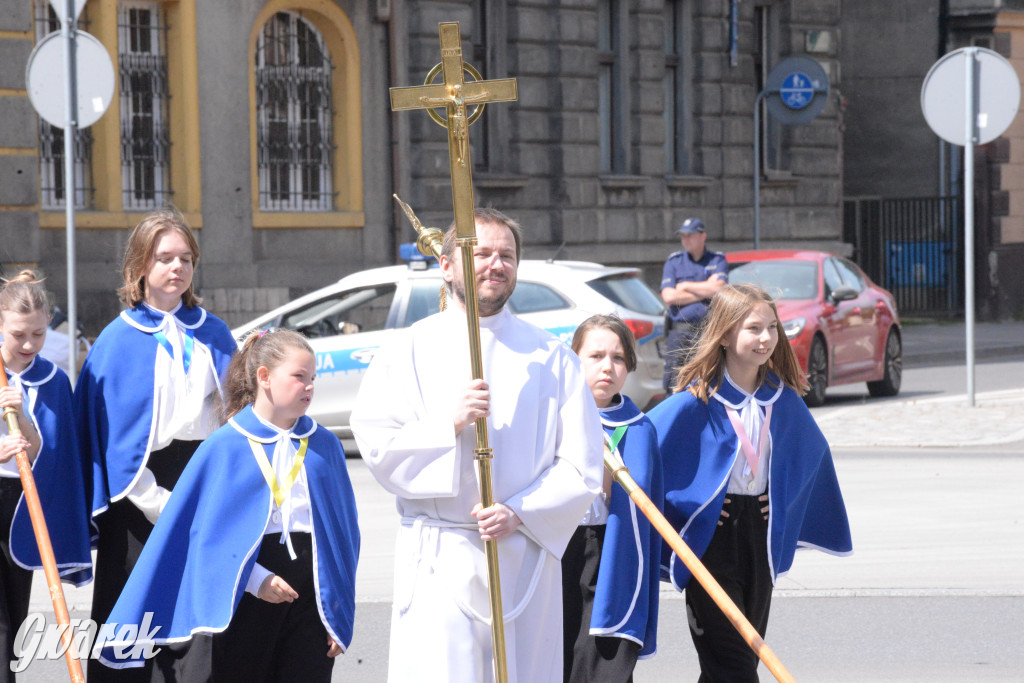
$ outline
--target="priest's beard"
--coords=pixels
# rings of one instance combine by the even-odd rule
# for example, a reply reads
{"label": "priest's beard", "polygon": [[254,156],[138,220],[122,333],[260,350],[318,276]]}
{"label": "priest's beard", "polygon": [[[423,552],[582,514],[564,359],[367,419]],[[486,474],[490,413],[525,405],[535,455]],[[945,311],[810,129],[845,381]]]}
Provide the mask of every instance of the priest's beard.
{"label": "priest's beard", "polygon": [[[498,313],[511,297],[517,282],[516,274],[513,270],[510,275],[497,276],[503,279],[505,286],[496,291],[492,290],[485,292],[481,292],[479,286],[477,291],[478,309],[480,317],[487,317]],[[465,307],[465,289],[461,277],[455,277],[451,283],[453,293]],[[491,274],[485,274],[477,278],[495,277]]]}

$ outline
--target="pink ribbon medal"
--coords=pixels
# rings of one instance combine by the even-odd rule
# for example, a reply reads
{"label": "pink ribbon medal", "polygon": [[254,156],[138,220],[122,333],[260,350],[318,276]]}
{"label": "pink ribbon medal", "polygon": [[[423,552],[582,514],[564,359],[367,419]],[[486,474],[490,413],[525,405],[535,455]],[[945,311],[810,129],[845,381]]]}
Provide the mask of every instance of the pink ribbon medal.
{"label": "pink ribbon medal", "polygon": [[[727,414],[740,443],[740,448],[743,453],[752,472],[756,475],[760,460],[760,456],[766,452],[768,445],[768,434],[772,412],[772,406],[770,403],[766,408],[765,417],[759,431],[758,444],[759,448],[755,451],[736,409],[730,407],[726,407]],[[756,403],[752,407],[757,410]]]}

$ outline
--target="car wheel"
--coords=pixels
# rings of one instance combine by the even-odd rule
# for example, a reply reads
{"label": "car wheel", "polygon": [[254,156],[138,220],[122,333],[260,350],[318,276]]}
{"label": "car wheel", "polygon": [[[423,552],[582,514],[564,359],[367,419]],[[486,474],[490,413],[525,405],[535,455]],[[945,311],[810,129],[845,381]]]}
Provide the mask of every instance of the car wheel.
{"label": "car wheel", "polygon": [[828,381],[828,362],[827,351],[823,340],[819,337],[815,337],[812,342],[811,348],[809,353],[807,378],[810,390],[804,395],[804,402],[810,407],[821,406],[825,400],[825,394]]}
{"label": "car wheel", "polygon": [[890,330],[887,338],[883,363],[884,374],[881,380],[869,382],[867,384],[869,394],[874,397],[896,396],[901,388],[902,370],[902,350],[900,338],[895,330]]}

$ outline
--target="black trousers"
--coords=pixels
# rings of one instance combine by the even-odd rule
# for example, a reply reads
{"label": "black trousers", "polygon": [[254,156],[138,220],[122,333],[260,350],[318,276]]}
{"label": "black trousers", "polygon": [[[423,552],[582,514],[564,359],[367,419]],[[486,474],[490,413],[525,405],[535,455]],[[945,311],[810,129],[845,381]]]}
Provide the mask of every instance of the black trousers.
{"label": "black trousers", "polygon": [[245,592],[227,630],[213,637],[213,683],[294,683],[330,683],[334,660],[328,657],[328,633],[321,620],[317,606],[313,570],[311,534],[305,533],[292,533],[292,542],[298,559],[291,560],[286,545],[280,543],[280,533],[264,535],[257,562],[283,579],[297,592],[299,597],[292,603],[271,604]]}
{"label": "black trousers", "polygon": [[[96,519],[99,532],[97,549],[91,618],[100,626],[106,622],[153,528],[142,512],[125,497],[114,503]],[[152,681],[188,681],[183,672],[175,670],[174,660],[180,659],[188,647],[188,643],[180,646],[164,647],[154,660],[150,660],[141,668],[119,669],[110,668],[91,658],[87,665],[87,676],[90,682],[148,683]],[[159,485],[169,490],[173,488],[189,460],[201,442],[197,441],[173,441],[169,446],[151,454],[147,464]]]}
{"label": "black trousers", "polygon": [[0,654],[0,683],[5,683],[16,680],[15,674],[10,670],[10,664],[14,657],[13,644],[18,631],[27,616],[29,607],[33,573],[19,566],[13,559],[10,548],[10,530],[16,508],[22,493],[21,483],[19,478],[1,477],[0,482],[0,550],[3,556],[0,560]]}
{"label": "black trousers", "polygon": [[[762,506],[757,497],[728,494],[731,502],[724,507],[730,515],[716,531],[702,561],[708,570],[763,638],[766,632],[773,588],[767,554],[767,523],[760,510]],[[695,579],[686,586],[685,599],[692,640],[696,648],[701,669],[700,683],[758,683],[757,667],[759,659],[703,588]]]}
{"label": "black trousers", "polygon": [[567,547],[562,559],[563,619],[563,683],[602,683],[631,682],[639,651],[639,644],[623,638],[594,636],[589,633],[606,525],[578,526]]}

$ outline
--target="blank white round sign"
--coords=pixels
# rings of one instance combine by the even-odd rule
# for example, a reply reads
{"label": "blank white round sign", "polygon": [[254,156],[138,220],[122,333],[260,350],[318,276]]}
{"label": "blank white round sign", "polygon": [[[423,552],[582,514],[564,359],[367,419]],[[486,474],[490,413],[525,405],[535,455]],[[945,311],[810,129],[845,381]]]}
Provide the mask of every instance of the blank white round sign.
{"label": "blank white round sign", "polygon": [[[112,99],[115,83],[115,74],[112,62],[106,49],[93,35],[80,31],[76,31],[77,114],[76,127],[83,128],[93,125],[104,114]],[[26,81],[29,98],[39,115],[54,126],[64,129],[66,120],[64,75],[65,69],[64,47],[61,32],[54,32],[42,39],[31,53],[26,71]]]}

